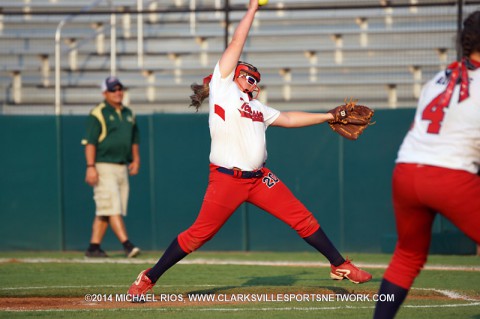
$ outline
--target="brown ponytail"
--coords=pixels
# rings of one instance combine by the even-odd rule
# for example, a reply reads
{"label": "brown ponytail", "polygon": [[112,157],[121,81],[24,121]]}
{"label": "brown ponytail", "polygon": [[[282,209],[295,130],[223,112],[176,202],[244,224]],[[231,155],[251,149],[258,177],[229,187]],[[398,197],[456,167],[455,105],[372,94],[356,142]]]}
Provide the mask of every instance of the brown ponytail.
{"label": "brown ponytail", "polygon": [[463,28],[460,39],[460,43],[463,51],[463,56],[468,56],[474,52],[480,52],[480,11],[475,11],[466,18],[463,25]]}
{"label": "brown ponytail", "polygon": [[199,109],[204,100],[209,96],[209,85],[212,75],[209,75],[203,79],[203,84],[199,85],[201,84],[194,83],[191,85],[191,89],[195,93],[190,96],[191,102],[190,106],[196,107],[196,111],[197,113]]}

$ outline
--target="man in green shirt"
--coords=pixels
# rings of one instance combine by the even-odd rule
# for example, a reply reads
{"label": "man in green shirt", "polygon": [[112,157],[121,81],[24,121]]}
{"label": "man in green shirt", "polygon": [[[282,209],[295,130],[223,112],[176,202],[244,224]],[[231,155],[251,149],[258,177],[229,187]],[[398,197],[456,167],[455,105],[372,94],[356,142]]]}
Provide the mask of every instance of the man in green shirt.
{"label": "man in green shirt", "polygon": [[138,255],[141,250],[129,241],[123,217],[126,216],[129,191],[128,175],[134,175],[138,173],[140,164],[139,145],[139,133],[135,117],[131,110],[122,104],[125,88],[118,78],[111,76],[102,82],[102,92],[105,100],[95,107],[90,113],[87,120],[87,136],[81,143],[85,145],[86,167],[86,183],[93,187],[96,210],[96,214],[93,224],[90,245],[85,253],[86,257],[107,257],[106,253],[100,247],[103,238],[109,225],[123,246],[126,256],[130,258]]}

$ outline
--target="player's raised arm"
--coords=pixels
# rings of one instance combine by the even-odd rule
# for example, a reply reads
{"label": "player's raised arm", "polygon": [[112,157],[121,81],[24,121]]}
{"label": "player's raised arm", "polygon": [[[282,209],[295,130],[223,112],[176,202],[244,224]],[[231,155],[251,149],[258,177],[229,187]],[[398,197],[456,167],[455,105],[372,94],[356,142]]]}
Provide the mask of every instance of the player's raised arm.
{"label": "player's raised arm", "polygon": [[242,53],[243,49],[245,43],[251,26],[255,16],[255,14],[258,9],[258,0],[250,0],[248,9],[246,13],[242,19],[239,23],[235,31],[231,41],[228,46],[225,50],[219,62],[221,75],[223,79],[228,76],[236,67]]}

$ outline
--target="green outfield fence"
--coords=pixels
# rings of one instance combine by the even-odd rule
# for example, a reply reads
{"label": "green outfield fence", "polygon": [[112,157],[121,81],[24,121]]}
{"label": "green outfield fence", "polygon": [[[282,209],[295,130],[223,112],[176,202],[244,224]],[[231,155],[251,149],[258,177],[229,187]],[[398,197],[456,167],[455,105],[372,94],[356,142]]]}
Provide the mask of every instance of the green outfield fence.
{"label": "green outfield fence", "polygon": [[[25,1],[3,1],[0,5],[0,84],[0,129],[3,151],[0,162],[0,250],[85,250],[90,238],[94,209],[92,189],[84,183],[85,169],[84,149],[80,142],[84,134],[86,115],[101,97],[97,86],[112,70],[129,87],[127,103],[137,113],[141,136],[142,165],[139,175],[131,178],[131,193],[126,222],[130,239],[144,250],[164,249],[177,234],[193,222],[199,210],[207,184],[210,143],[207,114],[195,114],[187,108],[190,83],[200,80],[211,71],[245,9],[247,0],[139,1],[132,0],[98,1],[102,5],[88,12],[83,9],[94,0]],[[410,125],[421,85],[458,56],[455,37],[466,14],[480,8],[480,0],[359,1],[297,0],[271,1],[258,15],[242,57],[262,68],[262,96],[266,103],[280,110],[305,110],[324,111],[351,96],[376,109],[375,123],[355,142],[340,138],[325,125],[296,129],[269,128],[267,132],[269,157],[267,164],[314,214],[329,236],[342,251],[392,252],[396,239],[391,197],[391,175],[397,150]],[[256,207],[246,204],[241,206],[214,239],[202,248],[206,250],[275,251],[295,251],[312,249],[288,227]],[[444,254],[475,254],[475,245],[446,220],[438,217],[434,224],[431,252]],[[110,230],[104,242],[105,249],[122,249]],[[54,41],[60,22],[69,17],[59,39]],[[56,63],[56,43],[61,47],[61,63]],[[61,74],[59,82],[52,76],[57,69]],[[115,25],[110,18],[113,13],[118,17]]]}
{"label": "green outfield fence", "polygon": [[[368,128],[358,141],[343,140],[324,125],[298,129],[269,128],[267,132],[269,157],[267,164],[312,211],[333,241],[344,251],[379,252],[391,252],[395,241],[395,231],[390,192],[391,175],[397,150],[414,114],[413,108],[392,110],[378,110],[375,115],[376,124]],[[2,137],[4,153],[0,158],[0,250],[84,250],[88,244],[94,212],[92,189],[84,183],[85,171],[84,149],[80,142],[84,134],[85,116],[0,116],[0,133]],[[141,148],[142,165],[139,175],[131,178],[131,195],[126,222],[131,240],[146,250],[164,249],[177,234],[193,222],[200,207],[207,184],[209,145],[208,119],[206,114],[174,115],[170,113],[138,116],[142,141]],[[254,250],[293,251],[311,249],[294,232],[281,222],[252,205],[242,205],[214,239],[202,248],[208,250]],[[460,234],[451,224],[440,218],[435,223],[432,250],[437,253],[474,254],[475,244]],[[104,243],[106,249],[121,249],[110,230]]]}

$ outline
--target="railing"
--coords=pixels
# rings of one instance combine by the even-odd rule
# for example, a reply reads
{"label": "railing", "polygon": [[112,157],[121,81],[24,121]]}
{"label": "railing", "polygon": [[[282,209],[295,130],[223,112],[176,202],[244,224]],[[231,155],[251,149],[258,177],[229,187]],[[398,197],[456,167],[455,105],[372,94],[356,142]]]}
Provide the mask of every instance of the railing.
{"label": "railing", "polygon": [[143,68],[144,62],[143,56],[144,56],[143,35],[143,0],[137,0],[137,12],[138,10],[137,17],[137,44],[138,64],[139,68]]}
{"label": "railing", "polygon": [[[79,12],[68,16],[60,21],[56,30],[55,37],[55,115],[61,115],[62,111],[61,104],[61,76],[60,72],[61,60],[61,48],[60,44],[61,38],[61,32],[66,23],[72,20],[77,16],[83,13],[89,12],[92,9],[98,6],[99,3],[105,0],[96,0],[89,5],[85,7]],[[106,0],[109,2],[110,8],[112,11],[110,21],[110,29],[111,47],[110,49],[111,75],[116,75],[116,16],[113,12],[113,5],[112,0]],[[143,1],[138,0],[139,3]]]}
{"label": "railing", "polygon": [[[96,21],[96,25],[102,27],[96,29],[97,43],[100,43],[97,48],[97,57],[92,50],[92,56],[97,59],[100,54],[105,61],[100,69],[90,68],[85,68],[86,71],[94,71],[90,77],[92,84],[100,76],[94,73],[99,70],[107,72],[105,66],[110,65],[110,72],[114,75],[119,72],[128,72],[132,70],[132,66],[137,65],[141,75],[142,79],[135,81],[129,92],[133,96],[137,94],[135,98],[136,104],[143,103],[145,108],[156,107],[162,103],[155,105],[151,102],[163,102],[157,98],[159,90],[163,86],[158,83],[155,77],[161,74],[163,80],[165,68],[169,74],[174,73],[175,78],[169,82],[179,84],[182,76],[182,69],[191,68],[188,64],[189,60],[185,57],[191,53],[195,53],[199,55],[199,62],[198,67],[205,67],[207,60],[207,55],[215,56],[221,53],[223,44],[227,45],[232,32],[231,23],[237,23],[240,16],[239,12],[243,12],[246,7],[246,1],[242,2],[238,0],[210,0],[207,4],[199,2],[195,0],[188,0],[176,1],[176,5],[172,6],[166,5],[160,8],[165,2],[157,0],[128,0],[132,2],[123,1],[125,7],[114,7],[113,4],[116,1],[108,0],[109,7],[105,6],[95,9],[96,7],[100,7],[102,0],[97,0],[81,10],[77,9],[83,5],[72,6],[76,10],[61,9],[57,11],[53,10],[50,13],[48,9],[38,10],[38,8],[49,8],[46,6],[36,8],[28,11],[29,18],[42,15],[45,15],[47,20],[56,14],[60,19],[55,19],[54,29],[58,21],[61,20],[55,33],[55,89],[54,94],[48,92],[49,88],[49,68],[48,55],[52,56],[51,52],[46,53],[28,44],[24,45],[24,50],[39,51],[42,57],[41,67],[42,85],[46,90],[39,94],[35,91],[30,97],[38,94],[43,99],[34,101],[31,99],[24,104],[37,104],[48,109],[49,114],[52,110],[52,101],[53,95],[55,95],[54,106],[54,111],[56,115],[60,115],[66,112],[69,105],[80,104],[84,102],[72,102],[68,97],[79,96],[82,94],[72,95],[67,93],[70,87],[64,86],[68,74],[62,73],[61,60],[67,51],[70,56],[70,67],[67,72],[74,71],[72,72],[80,71],[72,60],[78,53],[78,47],[85,45],[94,44],[82,35],[82,39],[72,38],[73,45],[61,52],[60,46],[60,42],[67,38],[68,28],[63,29],[67,25],[69,27],[75,23],[68,25],[72,20],[79,16],[88,17],[98,15],[103,15],[100,21]],[[294,88],[289,79],[290,71],[289,67],[296,68],[303,67],[302,71],[302,75],[310,70],[311,80],[309,84],[322,84],[316,80],[321,71],[325,71],[325,63],[320,60],[320,57],[325,57],[325,52],[331,53],[335,53],[335,60],[332,64],[339,67],[343,65],[342,56],[347,60],[349,59],[348,53],[350,48],[342,42],[350,41],[354,36],[360,40],[360,46],[363,48],[368,48],[367,41],[371,40],[370,35],[374,39],[378,32],[375,28],[375,24],[385,24],[385,29],[379,30],[387,33],[393,29],[392,22],[395,18],[393,8],[408,8],[413,15],[422,7],[449,7],[453,21],[457,20],[457,26],[448,31],[454,33],[461,29],[462,13],[465,14],[464,7],[480,4],[480,0],[440,0],[435,2],[403,1],[374,3],[373,1],[369,4],[365,1],[359,2],[351,1],[348,3],[345,1],[323,1],[303,3],[287,0],[281,7],[271,2],[271,5],[262,8],[262,14],[259,19],[259,28],[255,30],[254,43],[258,43],[261,38],[266,40],[259,45],[255,44],[245,50],[247,55],[254,56],[257,52],[256,58],[260,57],[262,63],[262,67],[269,69],[271,74],[275,74],[281,66],[277,61],[266,60],[261,54],[277,50],[277,43],[271,43],[268,47],[265,45],[270,37],[288,36],[292,37],[301,32],[306,32],[294,27],[285,27],[284,31],[268,28],[278,19],[277,15],[281,16],[299,11],[303,11],[307,13],[315,11],[334,12],[338,10],[344,10],[347,14],[348,21],[353,24],[352,19],[357,18],[358,22],[351,30],[343,29],[341,24],[338,30],[329,29],[325,30],[320,29],[323,21],[319,20],[319,34],[322,33],[317,39],[328,39],[325,41],[319,41],[298,48],[293,45],[287,48],[290,50],[296,50],[301,53],[300,58],[305,57],[310,64],[305,66],[304,60],[300,61],[299,67],[294,62],[287,61],[287,67],[280,74],[285,85],[284,95],[281,96],[278,93],[279,84],[272,81],[265,82],[267,86],[263,91],[265,97],[268,97],[268,90],[276,94],[270,95],[278,98],[274,102],[281,102],[282,96],[287,104],[290,100],[290,94],[288,94],[291,86],[294,91]],[[151,62],[152,47],[154,42],[147,32],[149,27],[148,22],[155,24],[158,20],[152,16],[166,15],[165,24],[170,22],[177,23],[177,21],[168,18],[170,14],[181,14],[182,18],[182,33],[180,36],[187,38],[189,33],[198,41],[198,45],[191,52],[182,48],[172,53],[169,52],[170,48],[160,49],[162,50],[155,49],[152,51],[159,51],[163,54],[167,53],[171,63],[164,67]],[[13,67],[9,69],[7,64],[5,71],[9,72],[13,78],[12,82],[13,104],[22,104],[22,81],[21,76],[27,73],[30,69],[27,68],[23,69],[23,60],[20,62],[13,62]],[[408,83],[414,86],[412,98],[418,96],[418,91],[420,86],[423,82],[422,74],[424,64],[422,61],[420,65],[413,64],[416,60],[409,59],[404,65],[410,68],[412,76]],[[439,56],[438,62],[436,56],[432,56],[432,62],[437,61],[439,66],[446,62],[448,49],[448,61],[452,58],[451,53],[460,54],[457,46],[457,51],[453,46],[442,43],[433,49],[438,50]],[[402,90],[394,85],[403,82],[395,80],[385,83],[388,87],[388,107],[397,107],[396,101],[397,101],[396,93]],[[109,30],[103,30],[104,25],[106,29],[108,15],[110,15],[110,40],[111,44],[109,58],[103,48],[108,46],[103,44]],[[4,15],[26,15],[25,11],[13,10],[12,8],[21,8],[20,5],[3,11]],[[120,36],[122,30],[116,30],[116,18],[119,14],[122,15],[124,38]],[[357,13],[353,13],[352,9],[357,9],[364,12],[370,9],[376,13],[364,18],[361,14],[357,17]],[[215,32],[211,32],[209,28],[202,29],[204,23],[217,22],[217,19],[219,23]],[[130,39],[130,30],[136,28],[137,32],[136,39]],[[130,16],[136,14],[136,25],[130,23]],[[202,20],[201,13],[213,13],[204,20]],[[125,49],[120,43],[126,44],[128,40],[137,40],[129,42],[129,49]],[[177,101],[170,97],[165,100],[172,105]],[[145,33],[144,30],[144,14],[149,15],[150,21],[145,21]],[[335,51],[332,51],[330,39],[335,42]],[[121,50],[128,51],[127,55],[123,56],[119,53]],[[69,77],[69,85],[76,81],[73,77]],[[30,77],[30,86],[26,85],[28,89],[33,87],[32,80]],[[171,37],[176,35],[176,31],[170,33],[167,37]],[[135,87],[142,90],[146,90],[144,95],[139,89],[135,92]],[[122,69],[122,64],[125,65],[127,60],[128,67]],[[51,35],[52,31],[49,31],[47,36],[51,39]],[[188,69],[192,74],[198,70]],[[25,43],[30,42],[29,38],[25,37]],[[382,50],[375,47],[371,47],[372,50]],[[369,29],[368,23],[374,21]],[[289,50],[284,58],[288,59]],[[42,96],[43,92],[47,92],[45,94],[48,98]],[[400,97],[401,101],[405,101],[405,97]],[[363,65],[361,60],[357,65]],[[345,67],[351,67],[346,62]],[[88,100],[85,105],[92,103]],[[365,57],[362,51],[360,56]],[[66,100],[62,99],[65,93]],[[137,97],[144,96],[143,100]],[[82,101],[86,96],[81,96]],[[35,35],[32,35],[32,39],[35,39]],[[322,47],[325,42],[326,48]],[[85,78],[84,73],[80,76]],[[62,29],[64,33],[62,40]],[[11,33],[9,38],[13,39]],[[296,82],[300,83],[297,77]],[[163,35],[159,33],[159,38]],[[154,44],[159,46],[164,44]],[[67,15],[64,19],[60,18]],[[262,29],[263,26],[267,26],[266,28]],[[131,97],[127,94],[126,98]],[[32,51],[26,54],[32,54]],[[199,52],[193,51],[198,49]],[[298,53],[295,58],[299,57]],[[88,85],[93,86],[90,82]],[[308,66],[310,68],[305,71]],[[292,72],[296,70],[292,68]],[[426,71],[430,72],[430,68]],[[312,37],[317,34],[312,34]],[[279,47],[284,48],[283,45]]]}

